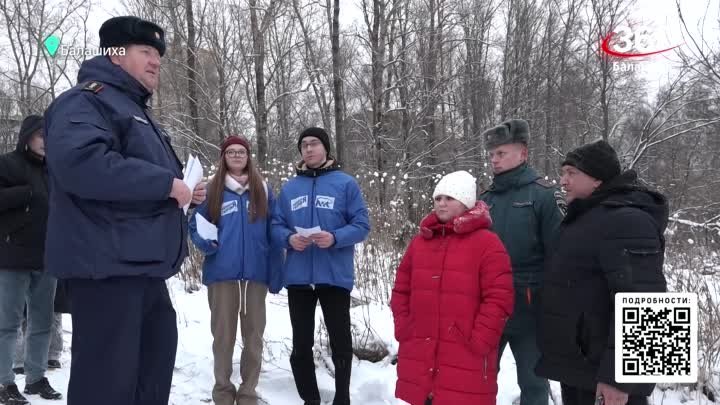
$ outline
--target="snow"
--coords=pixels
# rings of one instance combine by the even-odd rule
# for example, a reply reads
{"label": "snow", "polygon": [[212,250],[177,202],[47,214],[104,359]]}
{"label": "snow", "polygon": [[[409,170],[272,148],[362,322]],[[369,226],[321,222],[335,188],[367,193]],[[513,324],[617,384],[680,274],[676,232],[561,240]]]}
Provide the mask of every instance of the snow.
{"label": "snow", "polygon": [[[171,279],[169,283],[172,297],[176,307],[179,337],[178,349],[170,401],[170,405],[197,405],[211,403],[211,390],[214,382],[209,317],[206,289],[191,293],[185,293],[181,279]],[[291,332],[286,296],[284,292],[279,295],[267,295],[267,325],[265,333],[266,344],[263,367],[258,392],[269,405],[289,405],[302,403],[296,391],[289,363],[289,356],[291,348]],[[355,360],[352,373],[351,394],[353,403],[367,405],[402,405],[406,403],[394,398],[394,389],[396,378],[395,366],[390,365],[389,357],[377,363]],[[351,311],[356,342],[383,344],[391,354],[397,353],[397,343],[394,339],[392,316],[388,307],[376,304],[353,307]],[[511,405],[520,395],[516,382],[516,370],[511,351],[507,349],[502,357],[497,405]],[[71,320],[68,314],[63,318],[65,347],[61,369],[48,371],[47,376],[54,388],[66,395],[70,364]],[[697,400],[697,392],[665,390],[657,388],[653,394],[650,404],[675,405],[693,405],[708,404],[707,399]],[[322,398],[327,404],[331,403],[334,390],[334,382],[325,365],[331,363],[326,353],[324,362],[318,360],[317,377]],[[66,400],[54,401],[42,400],[37,396],[28,396],[33,405],[66,405]],[[239,377],[240,342],[234,353],[233,381],[237,384]],[[560,399],[560,385],[551,381],[552,396]],[[316,328],[318,330],[322,316],[319,306],[316,315]],[[24,376],[18,376],[17,381],[20,390],[24,388]]]}

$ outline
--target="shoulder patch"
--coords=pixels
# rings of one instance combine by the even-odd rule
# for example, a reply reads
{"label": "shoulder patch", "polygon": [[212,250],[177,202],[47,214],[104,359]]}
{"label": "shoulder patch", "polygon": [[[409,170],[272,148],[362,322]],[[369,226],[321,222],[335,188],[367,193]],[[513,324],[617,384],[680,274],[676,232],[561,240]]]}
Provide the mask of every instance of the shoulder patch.
{"label": "shoulder patch", "polygon": [[540,185],[546,188],[551,188],[555,187],[555,184],[543,178],[539,178],[535,180],[535,183]]}
{"label": "shoulder patch", "polygon": [[82,89],[84,91],[90,91],[96,94],[100,92],[103,88],[103,84],[99,82],[93,81],[92,81],[85,84]]}

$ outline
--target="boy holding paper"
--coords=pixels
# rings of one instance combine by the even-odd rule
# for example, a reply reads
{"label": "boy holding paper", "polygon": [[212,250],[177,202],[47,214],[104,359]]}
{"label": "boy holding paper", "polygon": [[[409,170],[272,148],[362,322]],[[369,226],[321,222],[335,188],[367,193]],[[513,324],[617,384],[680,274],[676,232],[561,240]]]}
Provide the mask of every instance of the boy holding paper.
{"label": "boy holding paper", "polygon": [[315,308],[319,300],[328,332],[334,365],[336,390],[333,405],[350,405],[349,388],[353,353],[350,325],[350,294],[354,281],[354,245],[365,240],[370,230],[368,212],[359,187],[354,178],[341,171],[338,163],[329,156],[330,141],[325,129],[312,127],[304,130],[299,136],[298,147],[303,159],[296,168],[297,176],[284,185],[278,198],[272,226],[273,240],[287,249],[284,272],[293,334],[293,348],[290,361],[298,393],[307,405],[319,405],[321,401],[317,384],[313,357]]}
{"label": "boy holding paper", "polygon": [[[208,286],[208,298],[211,314],[215,384],[212,392],[213,402],[217,405],[258,405],[257,387],[262,364],[263,336],[266,323],[266,312],[265,301],[267,292],[276,293],[282,288],[281,251],[272,247],[270,241],[270,228],[274,198],[271,190],[263,180],[250,155],[250,144],[244,137],[230,136],[222,144],[218,171],[208,185],[208,200],[198,207],[189,224],[191,240],[205,255],[202,278],[204,284]],[[243,346],[240,365],[241,383],[237,389],[231,381],[232,363],[239,315]]]}

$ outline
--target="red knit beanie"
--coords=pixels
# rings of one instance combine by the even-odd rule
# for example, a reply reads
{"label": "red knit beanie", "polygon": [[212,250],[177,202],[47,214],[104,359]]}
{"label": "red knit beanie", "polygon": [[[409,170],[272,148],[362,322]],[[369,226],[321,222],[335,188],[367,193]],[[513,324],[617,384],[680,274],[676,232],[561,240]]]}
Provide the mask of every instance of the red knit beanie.
{"label": "red knit beanie", "polygon": [[226,138],[222,144],[220,154],[223,155],[228,147],[232,145],[240,145],[244,146],[248,153],[250,153],[250,144],[246,138],[242,136],[235,135],[231,135]]}

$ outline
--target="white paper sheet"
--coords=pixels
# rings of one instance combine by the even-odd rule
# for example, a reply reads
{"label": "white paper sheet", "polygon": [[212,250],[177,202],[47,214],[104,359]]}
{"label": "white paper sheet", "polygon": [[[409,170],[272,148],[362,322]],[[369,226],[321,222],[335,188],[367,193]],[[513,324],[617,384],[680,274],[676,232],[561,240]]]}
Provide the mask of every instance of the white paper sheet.
{"label": "white paper sheet", "polygon": [[[203,167],[200,162],[196,157],[191,154],[188,159],[184,172],[184,182],[192,192],[195,188],[202,180],[204,173]],[[185,206],[184,205],[183,209],[186,215],[189,207],[189,204]]]}
{"label": "white paper sheet", "polygon": [[198,213],[195,213],[196,219],[197,230],[200,237],[206,240],[218,241],[218,231],[217,227],[202,216]]}
{"label": "white paper sheet", "polygon": [[298,234],[305,237],[309,237],[314,234],[322,231],[320,227],[318,226],[311,228],[305,228],[297,227],[296,225],[295,229]]}

